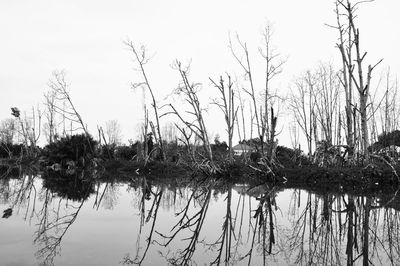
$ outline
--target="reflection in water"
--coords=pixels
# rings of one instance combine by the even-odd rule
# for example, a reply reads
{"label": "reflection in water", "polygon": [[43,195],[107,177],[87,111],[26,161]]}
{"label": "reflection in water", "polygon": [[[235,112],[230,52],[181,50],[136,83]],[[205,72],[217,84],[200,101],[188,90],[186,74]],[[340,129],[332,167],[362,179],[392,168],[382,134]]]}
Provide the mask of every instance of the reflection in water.
{"label": "reflection in water", "polygon": [[385,204],[378,198],[370,196],[337,195],[325,194],[321,196],[313,194],[307,194],[306,204],[300,204],[300,191],[294,191],[289,216],[294,229],[287,232],[290,252],[286,252],[295,263],[310,265],[336,265],[345,264],[349,265],[358,264],[368,265],[372,264],[389,265],[398,265],[400,261],[398,230],[399,222],[398,210],[386,207],[388,200]]}
{"label": "reflection in water", "polygon": [[136,214],[125,223],[138,229],[135,235],[127,235],[132,246],[124,246],[124,251],[131,251],[134,256],[117,254],[121,264],[150,264],[193,265],[197,264],[224,265],[238,264],[243,265],[345,265],[400,265],[400,234],[400,198],[397,193],[378,195],[367,195],[320,193],[313,193],[298,189],[286,189],[265,185],[252,187],[245,184],[231,184],[213,180],[205,180],[198,182],[187,180],[152,180],[144,177],[132,179],[129,183],[102,182],[84,173],[62,175],[52,173],[40,178],[34,175],[25,174],[13,179],[0,178],[0,202],[5,223],[18,216],[34,227],[33,241],[36,249],[35,256],[42,265],[52,265],[57,257],[61,256],[61,246],[78,244],[86,239],[77,239],[71,243],[62,243],[71,228],[86,221],[78,219],[85,206],[98,214],[89,225],[95,230],[105,230],[94,222],[100,222],[102,212],[116,212],[127,197],[131,202],[124,207],[123,212]]}

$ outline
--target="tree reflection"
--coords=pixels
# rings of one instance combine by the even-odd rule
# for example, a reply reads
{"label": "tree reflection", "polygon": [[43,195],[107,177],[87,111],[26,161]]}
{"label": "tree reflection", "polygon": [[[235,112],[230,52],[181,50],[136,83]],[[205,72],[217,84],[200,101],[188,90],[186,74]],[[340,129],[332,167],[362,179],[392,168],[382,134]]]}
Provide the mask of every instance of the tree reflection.
{"label": "tree reflection", "polygon": [[[307,195],[306,203],[303,208],[294,202],[299,199],[292,200],[290,216],[294,231],[288,233],[289,245],[287,251],[289,259],[294,258],[296,263],[310,265],[339,265],[343,264],[350,265],[358,264],[367,265],[375,264],[386,265],[398,265],[400,261],[398,229],[400,224],[398,209],[387,208],[389,202],[370,195],[364,196],[349,195],[345,196],[326,194],[320,196],[311,193]],[[294,194],[298,194],[297,190]]]}
{"label": "tree reflection", "polygon": [[[234,184],[218,180],[175,180],[169,179],[159,180],[142,177],[131,179],[126,193],[133,199],[138,218],[132,221],[139,226],[136,241],[136,255],[132,258],[128,255],[123,258],[122,264],[143,264],[154,259],[154,252],[158,251],[162,259],[173,265],[192,265],[200,262],[212,265],[228,265],[245,264],[249,265],[286,264],[317,265],[400,265],[400,198],[397,191],[368,194],[362,194],[354,191],[350,193],[310,192],[298,189],[291,190],[292,195],[289,206],[285,206],[287,191],[283,194],[281,188],[266,184],[253,187],[247,184]],[[0,203],[5,207],[1,210],[3,218],[19,215],[35,226],[34,242],[37,246],[36,256],[43,265],[52,265],[60,252],[63,240],[92,194],[91,202],[93,209],[112,209],[119,203],[120,185],[119,181],[105,182],[84,173],[76,173],[72,175],[45,173],[42,180],[33,174],[21,173],[18,177],[0,179]]]}
{"label": "tree reflection", "polygon": [[5,176],[0,179],[0,203],[10,206],[5,210],[3,212],[3,218],[8,218],[14,213],[18,214],[22,211],[24,211],[24,219],[32,218],[33,214],[35,210],[36,202],[36,190],[35,181],[37,180],[36,176],[30,173],[25,173],[20,169],[17,176]]}
{"label": "tree reflection", "polygon": [[76,173],[72,175],[52,172],[54,173],[48,173],[43,177],[44,181],[42,190],[40,194],[40,198],[42,202],[42,208],[35,214],[38,221],[37,229],[34,235],[34,243],[38,244],[39,248],[35,255],[41,260],[41,265],[53,265],[55,257],[60,253],[62,240],[65,235],[76,219],[89,195],[94,192],[93,179],[89,176],[85,175],[85,172]]}
{"label": "tree reflection", "polygon": [[[152,240],[158,213],[159,208],[163,192],[161,189],[157,188],[157,190],[155,193],[146,185],[143,195],[141,203],[141,212],[140,233],[144,224],[144,222],[148,223],[151,219],[151,227],[149,235],[146,241],[147,243],[145,250],[141,258],[140,259],[139,252],[139,247],[137,253],[136,260],[135,260],[138,264],[142,263],[144,259],[153,240]],[[151,195],[155,196],[154,197],[151,206],[147,214],[147,216],[145,216],[145,200],[150,200]]]}
{"label": "tree reflection", "polygon": [[66,172],[60,171],[47,171],[42,174],[43,183],[43,187],[48,188],[54,193],[56,193],[59,197],[68,199],[76,201],[83,201],[87,199],[89,195],[95,192],[93,179],[95,178],[91,175],[95,173],[82,171],[78,171],[72,174]]}
{"label": "tree reflection", "polygon": [[218,254],[214,261],[210,265],[219,265],[222,259],[225,264],[229,262],[231,258],[232,241],[232,237],[236,239],[234,228],[235,228],[233,222],[231,209],[232,197],[232,189],[229,189],[225,200],[226,202],[226,212],[222,228],[222,232],[218,240],[212,245],[219,246],[218,250]]}
{"label": "tree reflection", "polygon": [[[187,243],[185,248],[176,252],[172,257],[168,258],[168,262],[174,265],[185,265],[189,264],[196,249],[196,247],[204,222],[209,205],[212,193],[211,184],[201,184],[193,188],[186,205],[180,212],[176,213],[176,217],[179,217],[178,222],[173,226],[171,235],[167,235],[157,231],[157,232],[166,242],[159,245],[167,247],[179,234],[185,230],[191,232],[191,235],[180,240]],[[191,208],[196,209],[192,215],[191,213]],[[198,204],[199,208],[194,208],[195,204]]]}
{"label": "tree reflection", "polygon": [[274,211],[273,206],[276,207],[276,203],[275,199],[276,193],[276,189],[267,185],[261,188],[261,196],[256,197],[257,207],[254,212],[253,221],[254,219],[254,224],[250,221],[249,225],[252,229],[252,233],[251,244],[250,248],[248,252],[242,259],[248,258],[248,265],[251,265],[252,258],[255,245],[257,245],[261,251],[263,265],[267,265],[267,256],[272,254],[272,249],[275,242],[275,225]]}
{"label": "tree reflection", "polygon": [[[41,261],[40,265],[53,265],[54,259],[61,249],[61,242],[70,227],[76,219],[85,201],[93,191],[93,186],[90,178],[83,173],[73,175],[51,172],[46,172],[42,174],[43,186],[37,183],[41,181],[36,174],[29,174],[21,171],[19,176],[11,179],[3,178],[0,181],[0,188],[1,202],[9,206],[4,213],[8,217],[13,213],[20,214],[22,210],[24,220],[29,219],[30,222],[35,221],[36,230],[34,234],[34,243],[38,245],[38,249],[35,255]],[[41,188],[38,191],[37,187]]]}
{"label": "tree reflection", "polygon": [[[151,242],[164,247],[174,246],[173,241],[184,241],[184,248],[175,250],[172,254],[165,255],[169,263],[175,265],[190,265],[200,242],[212,254],[209,265],[228,265],[246,261],[247,265],[266,265],[275,260],[289,264],[312,265],[346,265],[362,264],[399,265],[400,261],[400,235],[397,231],[400,225],[399,213],[400,199],[397,200],[397,194],[387,199],[381,195],[344,195],[328,193],[319,194],[298,190],[294,190],[288,213],[276,216],[276,212],[279,208],[276,201],[279,192],[278,188],[265,185],[258,187],[256,193],[252,190],[245,190],[233,197],[233,185],[226,185],[224,192],[224,206],[218,209],[223,212],[220,229],[209,235],[206,218],[212,194],[216,195],[214,182],[188,188],[191,192],[187,196],[186,205],[175,214],[176,222],[169,233],[154,230],[161,239],[154,237],[153,233],[156,216],[152,216],[152,224],[146,247],[146,254]],[[164,199],[153,197],[153,204],[159,205]],[[286,226],[284,222],[288,214],[290,226]],[[145,257],[141,257],[136,263],[142,263]],[[146,192],[141,197],[145,199]],[[245,202],[248,197],[248,206]],[[145,220],[143,226],[149,221]]]}
{"label": "tree reflection", "polygon": [[[263,257],[263,265],[267,264],[267,256],[273,253],[273,247],[275,243],[275,222],[274,211],[277,207],[275,200],[277,190],[266,186],[259,187],[256,199],[257,207],[253,211],[250,197],[240,193],[234,199],[233,194],[234,184],[206,181],[194,184],[183,189],[170,187],[162,194],[163,188],[158,186],[155,193],[150,189],[152,200],[148,196],[149,187],[146,178],[141,183],[141,192],[139,208],[141,220],[140,229],[137,244],[137,254],[134,260],[128,255],[124,257],[122,264],[142,264],[151,244],[155,244],[159,246],[172,249],[172,253],[168,252],[163,255],[171,265],[190,265],[194,263],[193,257],[200,243],[200,250],[209,250],[213,254],[209,263],[213,265],[228,264],[234,264],[246,259],[250,266],[256,249]],[[175,221],[172,226],[169,233],[163,232],[158,229],[154,230],[157,217],[157,210],[164,200],[170,201],[168,194],[178,195],[185,198],[183,206],[175,214]],[[219,193],[224,194],[224,213],[222,213],[221,228],[215,236],[215,228],[211,229],[213,233],[209,235],[209,222],[218,218],[216,216],[207,218],[212,194],[218,202]],[[147,223],[151,224],[149,229],[144,252],[139,257],[140,238],[143,228]],[[151,206],[146,213],[145,206],[146,201],[152,201]],[[183,248],[176,248],[176,242],[183,244]],[[245,204],[248,197],[248,205]],[[153,208],[155,212],[151,215]],[[210,238],[215,238],[212,242]]]}
{"label": "tree reflection", "polygon": [[[75,210],[70,213],[63,214],[60,212],[61,208],[62,200],[59,200],[55,205],[51,204],[52,199],[47,190],[46,192],[45,201],[42,208],[39,212],[38,215],[40,219],[37,230],[35,234],[34,242],[40,246],[35,255],[42,260],[41,265],[53,265],[54,259],[59,253],[61,249],[61,243],[63,238],[72,224],[74,223],[84,203],[84,201],[76,205],[72,204],[67,201],[65,207],[69,210]],[[50,205],[54,205],[51,208]]]}

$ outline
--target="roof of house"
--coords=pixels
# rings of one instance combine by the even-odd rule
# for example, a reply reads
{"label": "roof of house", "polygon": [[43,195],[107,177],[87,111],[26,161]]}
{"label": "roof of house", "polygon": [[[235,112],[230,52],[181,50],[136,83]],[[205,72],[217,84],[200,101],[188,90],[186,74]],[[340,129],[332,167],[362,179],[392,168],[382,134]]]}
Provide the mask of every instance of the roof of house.
{"label": "roof of house", "polygon": [[254,148],[248,145],[244,144],[238,144],[236,145],[231,149],[236,150],[242,150],[249,151],[254,150]]}

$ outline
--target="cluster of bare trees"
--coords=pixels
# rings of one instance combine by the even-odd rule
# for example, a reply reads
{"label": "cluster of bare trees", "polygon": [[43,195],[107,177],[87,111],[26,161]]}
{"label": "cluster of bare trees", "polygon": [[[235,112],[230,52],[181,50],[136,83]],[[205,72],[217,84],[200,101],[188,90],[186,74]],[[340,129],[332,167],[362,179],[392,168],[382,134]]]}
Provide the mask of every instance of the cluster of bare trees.
{"label": "cluster of bare trees", "polygon": [[[210,85],[216,89],[218,97],[211,97],[211,104],[217,107],[221,112],[224,118],[228,144],[228,154],[227,159],[231,164],[233,160],[233,141],[236,129],[242,141],[246,136],[246,123],[251,132],[250,138],[255,127],[257,133],[256,138],[260,139],[260,144],[255,148],[270,159],[273,159],[277,142],[277,113],[274,105],[280,100],[272,85],[274,78],[282,72],[282,67],[286,59],[279,55],[272,44],[273,29],[269,24],[265,29],[263,35],[263,44],[258,50],[260,57],[265,61],[265,76],[259,79],[264,81],[264,88],[258,88],[254,80],[255,76],[252,69],[252,63],[246,43],[242,42],[238,35],[236,39],[238,48],[237,51],[230,39],[230,48],[233,56],[243,71],[243,79],[248,81],[248,85],[242,87],[238,78],[234,79],[228,73],[217,80],[209,77]],[[212,171],[217,171],[211,146],[209,131],[206,124],[205,113],[207,106],[200,103],[199,94],[203,84],[190,81],[190,65],[184,65],[177,59],[172,66],[179,74],[180,81],[177,88],[173,90],[173,96],[178,96],[185,103],[179,107],[175,104],[169,103],[162,106],[155,97],[155,91],[150,82],[145,67],[149,60],[145,47],[141,46],[139,50],[130,40],[124,42],[132,52],[142,81],[132,84],[134,88],[140,87],[149,92],[151,96],[151,105],[154,113],[149,119],[149,112],[144,104],[145,121],[142,130],[146,137],[150,129],[158,144],[155,148],[159,149],[161,154],[165,154],[160,126],[160,119],[166,115],[172,115],[179,120],[174,123],[180,135],[179,139],[187,148],[190,157],[192,161]],[[196,142],[203,147],[203,151],[199,152],[196,147]],[[251,103],[249,111],[245,105],[246,100]],[[155,126],[150,120],[156,121]]]}
{"label": "cluster of bare trees", "polygon": [[[307,141],[308,155],[312,154],[323,146],[325,150],[344,149],[344,153],[349,161],[365,162],[368,158],[371,151],[370,144],[377,140],[377,135],[395,130],[398,124],[396,99],[397,93],[397,83],[390,78],[389,70],[386,76],[386,88],[382,96],[382,78],[373,82],[373,74],[376,67],[380,64],[382,59],[372,64],[366,64],[367,52],[361,51],[360,36],[360,31],[356,25],[357,11],[362,2],[373,2],[369,1],[352,2],[348,0],[337,0],[335,3],[336,25],[332,26],[338,33],[337,47],[342,61],[341,67],[337,70],[330,64],[320,64],[316,70],[308,71],[303,75],[296,79],[292,86],[290,106],[294,116]],[[371,84],[377,84],[376,88]]]}
{"label": "cluster of bare trees", "polygon": [[303,75],[297,78],[291,89],[290,106],[296,121],[306,138],[307,142],[308,154],[311,155],[315,148],[317,142],[321,140],[325,141],[330,145],[340,145],[340,127],[341,121],[339,101],[340,101],[340,86],[338,76],[338,72],[336,72],[331,64],[321,64],[315,71],[308,71]]}
{"label": "cluster of bare trees", "polygon": [[43,112],[42,112],[39,107],[33,107],[29,113],[25,112],[22,115],[20,110],[16,107],[11,107],[11,115],[15,118],[10,118],[2,120],[0,126],[0,147],[7,152],[10,157],[12,156],[12,144],[19,143],[23,145],[23,149],[21,151],[21,159],[23,155],[28,156],[34,156],[37,151],[37,144],[41,135],[42,119]]}
{"label": "cluster of bare trees", "polygon": [[[262,154],[266,154],[269,159],[273,159],[277,142],[275,140],[277,133],[276,129],[277,125],[277,117],[274,112],[274,105],[278,101],[283,99],[273,90],[272,83],[273,79],[282,72],[284,63],[286,62],[286,58],[282,57],[275,49],[272,42],[273,38],[273,27],[269,23],[265,28],[263,34],[263,44],[259,49],[259,53],[265,62],[265,77],[262,78],[265,82],[262,90],[256,88],[255,76],[253,72],[250,54],[247,44],[240,39],[236,34],[237,50],[231,40],[229,41],[231,52],[243,71],[245,80],[248,80],[248,86],[242,89],[249,97],[251,104],[249,120],[251,121],[250,128],[252,137],[253,127],[256,126],[257,137],[260,141],[260,147],[256,147]],[[243,119],[244,121],[244,116],[243,107],[241,107]],[[243,105],[242,99],[239,99],[240,104]],[[261,100],[259,97],[259,93],[262,94]],[[255,125],[252,123],[255,119]]]}

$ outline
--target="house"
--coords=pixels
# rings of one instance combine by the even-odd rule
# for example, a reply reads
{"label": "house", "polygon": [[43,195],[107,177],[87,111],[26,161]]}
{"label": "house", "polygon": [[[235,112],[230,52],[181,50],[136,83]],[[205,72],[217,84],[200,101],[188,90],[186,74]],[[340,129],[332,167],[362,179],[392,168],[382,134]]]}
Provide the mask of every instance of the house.
{"label": "house", "polygon": [[239,156],[243,154],[248,154],[256,150],[255,149],[255,148],[245,144],[236,144],[232,149],[235,155]]}

